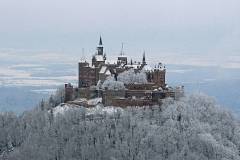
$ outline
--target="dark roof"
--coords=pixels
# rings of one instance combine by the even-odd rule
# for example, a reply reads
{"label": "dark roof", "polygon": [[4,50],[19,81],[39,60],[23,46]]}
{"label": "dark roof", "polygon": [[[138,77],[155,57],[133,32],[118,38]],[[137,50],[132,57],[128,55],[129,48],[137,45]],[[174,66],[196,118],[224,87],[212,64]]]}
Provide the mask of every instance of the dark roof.
{"label": "dark roof", "polygon": [[100,35],[99,45],[102,45],[102,39]]}

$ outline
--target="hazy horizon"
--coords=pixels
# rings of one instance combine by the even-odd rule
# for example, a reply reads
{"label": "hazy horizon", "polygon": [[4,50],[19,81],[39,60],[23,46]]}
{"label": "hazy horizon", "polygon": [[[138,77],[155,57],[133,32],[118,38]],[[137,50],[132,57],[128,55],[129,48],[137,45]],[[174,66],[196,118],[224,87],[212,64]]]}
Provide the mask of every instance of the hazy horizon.
{"label": "hazy horizon", "polygon": [[240,39],[240,9],[239,11],[240,2],[236,0],[224,0],[220,1],[216,0],[208,1],[175,0],[165,1],[160,0],[140,1],[130,1],[124,0],[120,1],[100,0],[102,1],[91,0],[87,1],[67,0],[58,1],[36,0],[11,0],[7,1],[0,1],[0,18],[1,22],[0,31],[0,55],[7,52],[11,54],[13,50],[21,57],[23,52],[27,52],[33,54],[39,54],[53,52],[58,54],[71,55],[80,55],[84,47],[86,56],[92,55],[95,51],[95,47],[98,41],[99,35],[102,35],[107,55],[119,54],[121,47],[123,41],[126,54],[135,57],[141,56],[144,49],[149,57],[158,58],[163,58],[170,63],[198,64],[197,59],[204,65],[216,65],[240,68],[240,47],[238,43]]}

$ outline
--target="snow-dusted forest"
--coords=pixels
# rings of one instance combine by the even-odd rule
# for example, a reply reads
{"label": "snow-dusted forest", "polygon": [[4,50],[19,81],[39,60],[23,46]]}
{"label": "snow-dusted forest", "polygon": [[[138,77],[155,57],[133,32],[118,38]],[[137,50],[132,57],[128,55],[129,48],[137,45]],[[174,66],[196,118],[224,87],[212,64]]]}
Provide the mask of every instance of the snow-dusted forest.
{"label": "snow-dusted forest", "polygon": [[109,160],[202,160],[236,160],[240,159],[240,126],[238,120],[234,118],[232,114],[217,105],[212,98],[202,94],[188,96],[178,101],[174,101],[171,99],[166,99],[162,106],[142,107],[134,107],[123,109],[117,108],[111,112],[107,112],[107,107],[104,108],[106,112],[89,112],[92,110],[81,107],[74,107],[55,115],[54,107],[61,102],[60,91],[58,96],[51,97],[48,102],[41,102],[38,107],[31,111],[26,112],[18,116],[13,113],[0,113],[0,159],[17,160]]}

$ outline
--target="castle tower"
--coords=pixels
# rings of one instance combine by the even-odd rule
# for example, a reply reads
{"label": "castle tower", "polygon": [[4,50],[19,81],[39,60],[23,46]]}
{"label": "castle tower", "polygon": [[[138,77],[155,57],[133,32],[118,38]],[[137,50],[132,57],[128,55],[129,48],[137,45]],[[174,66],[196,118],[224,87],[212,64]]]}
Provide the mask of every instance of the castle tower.
{"label": "castle tower", "polygon": [[92,60],[92,66],[99,67],[100,67],[100,66],[105,64],[106,56],[107,55],[103,53],[103,45],[101,35],[100,38],[99,43],[97,47],[97,51],[93,57]]}
{"label": "castle tower", "polygon": [[164,87],[166,86],[165,79],[166,70],[165,67],[162,66],[162,63],[160,63],[156,66],[155,67],[152,74],[152,82],[153,82],[159,86],[160,87]]}
{"label": "castle tower", "polygon": [[87,73],[86,68],[90,67],[89,66],[89,63],[85,61],[80,61],[78,64],[78,88],[80,88],[84,86],[84,75]]}
{"label": "castle tower", "polygon": [[103,55],[103,45],[101,35],[100,37],[99,44],[97,48],[97,55]]}
{"label": "castle tower", "polygon": [[65,103],[69,101],[73,100],[73,93],[74,95],[73,86],[69,83],[67,84],[65,84],[65,96],[64,101]]}

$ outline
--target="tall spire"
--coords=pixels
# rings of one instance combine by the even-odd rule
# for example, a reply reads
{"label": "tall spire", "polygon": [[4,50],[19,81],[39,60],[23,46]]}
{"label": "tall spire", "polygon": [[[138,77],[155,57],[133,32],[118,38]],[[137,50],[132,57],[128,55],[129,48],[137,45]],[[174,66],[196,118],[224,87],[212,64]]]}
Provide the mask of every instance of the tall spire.
{"label": "tall spire", "polygon": [[121,51],[120,55],[123,56],[124,54],[124,50],[123,52],[124,48],[124,44],[122,43]]}
{"label": "tall spire", "polygon": [[80,60],[81,62],[85,62],[86,60],[84,53],[84,48],[82,48],[82,56]]}
{"label": "tall spire", "polygon": [[99,46],[103,45],[101,36],[100,35]]}
{"label": "tall spire", "polygon": [[98,54],[97,52],[98,55],[103,55],[103,45],[101,36],[100,35],[99,45],[97,46],[97,50]]}
{"label": "tall spire", "polygon": [[145,65],[146,63],[145,52],[144,50],[143,55],[142,64]]}

